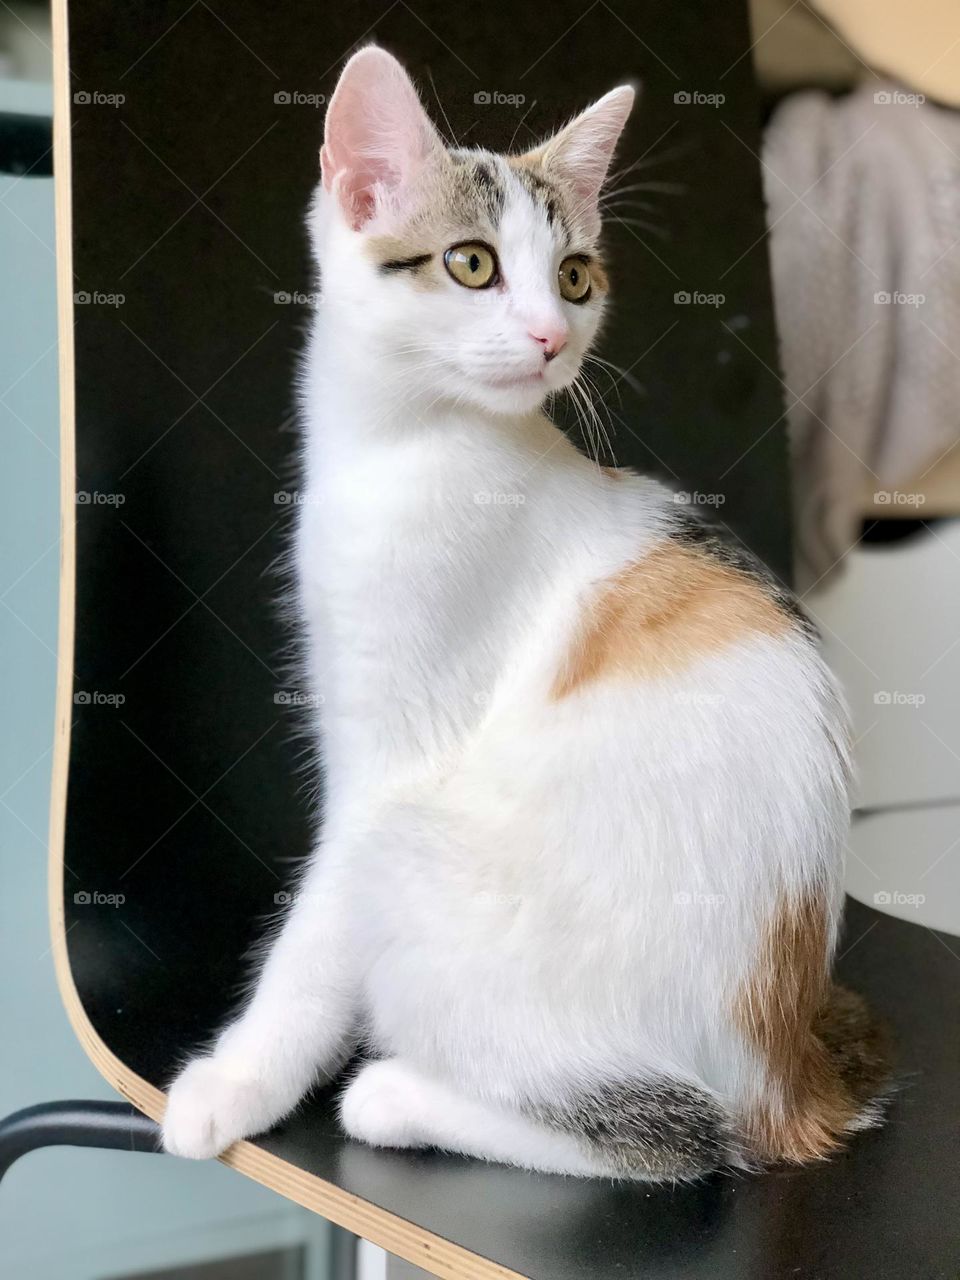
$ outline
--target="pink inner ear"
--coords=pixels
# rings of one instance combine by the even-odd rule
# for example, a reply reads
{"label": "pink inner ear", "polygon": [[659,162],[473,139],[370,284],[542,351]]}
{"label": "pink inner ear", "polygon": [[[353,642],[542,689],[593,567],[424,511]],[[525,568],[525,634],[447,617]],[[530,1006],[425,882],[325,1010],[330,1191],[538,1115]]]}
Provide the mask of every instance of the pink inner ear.
{"label": "pink inner ear", "polygon": [[431,156],[442,149],[442,143],[419,100],[415,88],[399,62],[383,50],[371,46],[355,55],[344,69],[327,113],[324,143],[321,152],[321,170],[324,189],[336,193],[344,213],[354,228],[358,229],[383,207],[396,208]]}
{"label": "pink inner ear", "polygon": [[610,92],[572,121],[547,143],[543,151],[543,163],[555,169],[586,203],[596,203],[611,162],[615,147],[635,100],[635,91],[629,86],[623,86]]}

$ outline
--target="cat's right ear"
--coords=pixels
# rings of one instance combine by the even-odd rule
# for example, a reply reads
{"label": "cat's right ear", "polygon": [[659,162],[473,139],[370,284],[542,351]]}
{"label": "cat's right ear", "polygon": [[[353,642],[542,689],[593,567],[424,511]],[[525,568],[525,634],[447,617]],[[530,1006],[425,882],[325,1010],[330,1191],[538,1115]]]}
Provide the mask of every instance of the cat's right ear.
{"label": "cat's right ear", "polygon": [[326,115],[324,140],[320,156],[323,187],[337,198],[350,225],[358,230],[382,208],[402,210],[405,195],[426,164],[443,150],[443,142],[423,108],[414,85],[402,65],[387,51],[370,45],[352,56],[343,70]]}

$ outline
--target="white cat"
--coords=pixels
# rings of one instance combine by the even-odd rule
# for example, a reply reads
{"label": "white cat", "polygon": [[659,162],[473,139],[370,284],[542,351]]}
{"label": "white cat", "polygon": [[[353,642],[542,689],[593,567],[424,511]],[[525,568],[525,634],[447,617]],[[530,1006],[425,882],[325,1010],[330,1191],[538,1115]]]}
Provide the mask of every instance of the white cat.
{"label": "white cat", "polygon": [[595,466],[541,412],[546,396],[572,384],[601,321],[608,286],[600,255],[598,195],[635,93],[616,88],[535,151],[517,157],[445,148],[401,65],[372,46],[349,60],[328,111],[319,186],[308,220],[323,286],[303,373],[306,481],[295,552],[311,687],[324,698],[325,830],[244,1012],[173,1082],[163,1132],[168,1151],[204,1158],[281,1120],[316,1081],[336,1073],[359,1045],[370,1055],[341,1094],[340,1117],[349,1135],[378,1146],[439,1148],[544,1171],[648,1179],[693,1177],[720,1166],[817,1159],[875,1117],[883,1068],[874,1029],[859,1000],[828,980],[841,900],[841,854],[848,817],[846,728],[842,706],[804,619],[757,562],[725,547],[648,478]]}

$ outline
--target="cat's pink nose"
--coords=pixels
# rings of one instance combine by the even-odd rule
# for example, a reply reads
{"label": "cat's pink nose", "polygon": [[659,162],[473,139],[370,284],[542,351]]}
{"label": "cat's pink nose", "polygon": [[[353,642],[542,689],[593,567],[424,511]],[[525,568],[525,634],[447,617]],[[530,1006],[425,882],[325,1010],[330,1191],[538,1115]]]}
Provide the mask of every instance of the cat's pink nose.
{"label": "cat's pink nose", "polygon": [[530,336],[538,343],[542,345],[545,360],[548,362],[557,356],[566,344],[570,332],[565,325],[540,325],[537,331],[530,330]]}

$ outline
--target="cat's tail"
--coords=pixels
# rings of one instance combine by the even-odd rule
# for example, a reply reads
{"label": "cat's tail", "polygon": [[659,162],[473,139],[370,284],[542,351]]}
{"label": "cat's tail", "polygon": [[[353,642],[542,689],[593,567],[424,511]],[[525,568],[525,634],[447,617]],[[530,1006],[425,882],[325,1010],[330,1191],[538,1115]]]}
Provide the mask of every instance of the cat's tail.
{"label": "cat's tail", "polygon": [[872,1014],[862,997],[830,983],[804,1033],[791,1035],[788,1052],[771,1062],[767,1084],[738,1117],[738,1127],[753,1163],[760,1167],[786,1163],[801,1165],[826,1158],[841,1148],[850,1134],[880,1124],[893,1088],[888,1037],[883,1023]]}
{"label": "cat's tail", "polygon": [[892,1089],[888,1033],[858,994],[832,984],[807,1034],[803,1050],[746,1110],[733,1109],[700,1084],[661,1073],[630,1080],[584,1084],[565,1096],[527,1108],[528,1113],[542,1125],[575,1137],[599,1175],[653,1181],[689,1181],[723,1168],[756,1169],[784,1163],[802,1164],[825,1158],[842,1146],[848,1134],[880,1124]]}
{"label": "cat's tail", "polygon": [[817,1016],[814,1029],[840,1082],[856,1109],[844,1129],[849,1132],[875,1127],[883,1121],[887,1104],[894,1090],[891,1038],[885,1024],[871,1010],[862,996],[841,986],[833,985]]}

